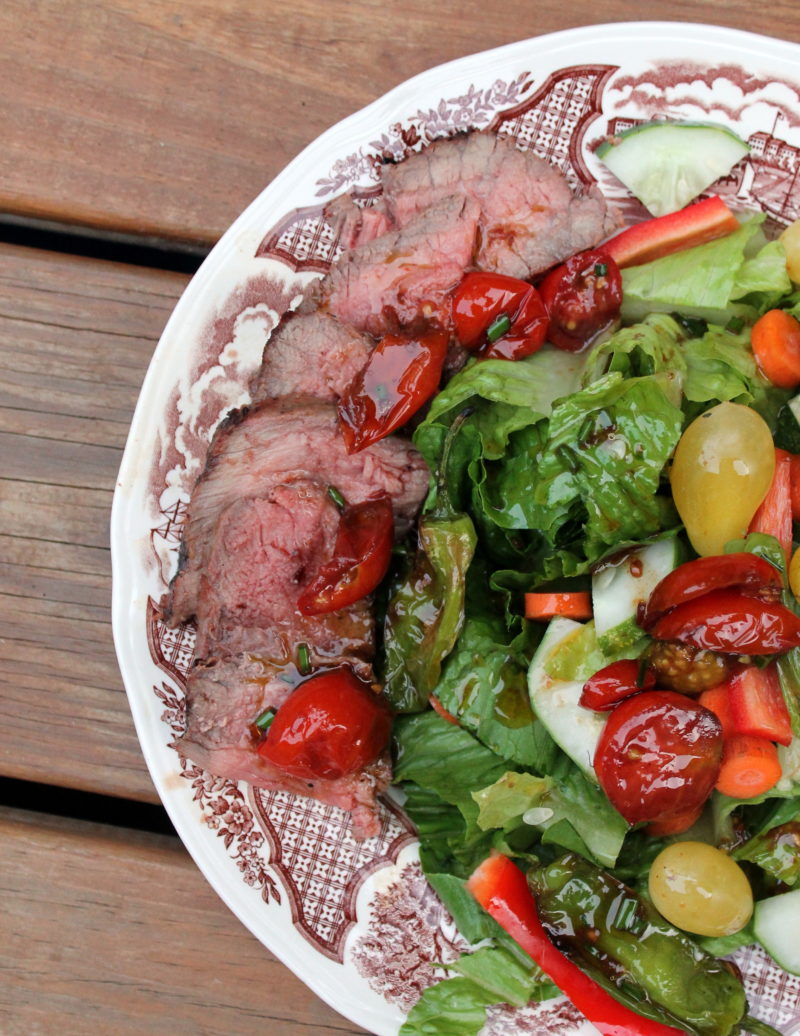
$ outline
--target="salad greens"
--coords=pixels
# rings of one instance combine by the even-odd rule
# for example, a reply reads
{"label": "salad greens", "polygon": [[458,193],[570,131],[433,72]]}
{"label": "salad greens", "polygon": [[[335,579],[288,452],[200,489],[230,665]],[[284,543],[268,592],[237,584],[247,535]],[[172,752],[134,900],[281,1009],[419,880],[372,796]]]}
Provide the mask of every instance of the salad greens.
{"label": "salad greens", "polygon": [[[521,618],[521,593],[536,588],[587,588],[594,564],[617,551],[681,531],[667,476],[668,463],[683,430],[694,417],[723,400],[755,408],[772,427],[789,394],[768,384],[756,367],[749,343],[749,324],[776,303],[800,313],[800,297],[793,295],[780,243],[765,244],[756,215],[726,238],[624,271],[623,326],[578,356],[548,347],[522,361],[471,361],[435,398],[413,438],[436,476],[426,503],[418,543],[392,585],[384,632],[384,674],[387,696],[400,715],[394,727],[395,779],[406,795],[405,808],[418,829],[423,870],[468,941],[479,947],[446,967],[447,977],[425,993],[401,1030],[403,1036],[477,1034],[492,1003],[522,1004],[557,992],[530,959],[471,898],[464,880],[494,848],[530,864],[541,889],[555,891],[577,867],[588,883],[607,889],[620,880],[643,894],[650,864],[665,842],[631,829],[601,791],[559,748],[530,708],[525,675],[544,628]],[[726,939],[690,939],[662,921],[663,945],[655,964],[627,956],[625,981],[611,987],[654,1018],[699,1033],[734,1032],[744,1009],[735,990],[727,999],[714,955],[753,940],[752,929]],[[768,895],[778,881],[800,888],[800,654],[797,649],[781,660],[781,677],[797,737],[784,754],[784,780],[768,794],[744,803],[717,795],[697,837],[732,837],[734,822],[749,833],[733,855],[751,867],[756,885]],[[562,678],[584,679],[607,661],[590,624],[559,663]],[[703,1005],[680,1008],[674,954],[680,957],[681,984],[700,974],[714,976]],[[777,542],[756,534],[730,548],[776,556]],[[454,723],[427,707],[431,696]]]}

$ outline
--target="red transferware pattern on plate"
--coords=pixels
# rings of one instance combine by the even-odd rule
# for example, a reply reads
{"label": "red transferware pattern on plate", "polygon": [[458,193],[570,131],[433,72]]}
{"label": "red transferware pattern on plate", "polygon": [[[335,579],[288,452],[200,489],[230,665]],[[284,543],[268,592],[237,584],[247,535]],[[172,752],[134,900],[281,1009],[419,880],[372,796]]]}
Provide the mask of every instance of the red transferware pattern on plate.
{"label": "red transferware pattern on plate", "polygon": [[[751,143],[751,153],[714,189],[739,207],[765,211],[775,229],[800,215],[800,93],[794,81],[770,78],[775,42],[706,27],[677,27],[633,47],[647,25],[581,30],[534,42],[535,62],[520,44],[506,50],[497,69],[483,55],[454,64],[433,95],[423,82],[387,112],[377,109],[370,122],[326,145],[327,165],[316,163],[301,188],[273,185],[233,226],[191,286],[167,328],[145,388],[151,428],[128,448],[116,501],[115,594],[115,634],[137,726],[154,779],[182,837],[217,890],[257,935],[339,1011],[378,1033],[395,1034],[406,1011],[464,944],[413,858],[411,827],[393,801],[383,804],[381,835],[360,843],[351,838],[347,814],[312,801],[237,785],[205,773],[170,748],[184,728],[183,689],[195,642],[191,625],[167,630],[153,606],[174,570],[186,506],[215,426],[228,410],[247,402],[246,384],[259,361],[264,341],[310,279],[325,271],[339,249],[335,228],[324,219],[324,204],[339,193],[355,189],[359,205],[373,204],[379,195],[376,170],[384,160],[397,161],[441,136],[477,128],[507,136],[562,168],[574,186],[598,182],[611,203],[628,218],[642,217],[642,209],[594,157],[594,148],[607,135],[652,117],[722,119]],[[800,980],[778,970],[761,951],[749,947],[735,956],[744,973],[752,1013],[788,1034],[800,1031]],[[520,1009],[493,1008],[484,1031],[487,1036],[590,1031],[572,1006],[561,999]],[[718,67],[704,63],[704,32],[729,47]],[[760,76],[735,59],[746,43],[763,59]],[[129,575],[121,556],[131,541],[143,545]],[[131,661],[127,625],[136,626],[136,667]],[[146,656],[152,671],[146,696],[140,684]],[[588,63],[589,54],[609,56],[609,64]],[[693,60],[668,56],[685,46]]]}

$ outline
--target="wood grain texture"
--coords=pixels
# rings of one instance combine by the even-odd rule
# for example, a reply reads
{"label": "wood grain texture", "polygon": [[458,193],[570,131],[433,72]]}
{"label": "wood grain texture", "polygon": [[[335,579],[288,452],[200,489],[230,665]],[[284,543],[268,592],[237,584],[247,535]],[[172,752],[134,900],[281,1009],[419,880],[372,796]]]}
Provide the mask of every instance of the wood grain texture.
{"label": "wood grain texture", "polygon": [[141,755],[114,654],[110,617],[111,584],[108,525],[114,485],[136,399],[157,338],[187,280],[186,276],[0,245],[0,707],[0,775],[149,801],[158,801]]}
{"label": "wood grain texture", "polygon": [[286,1036],[308,1032],[317,1036],[353,1036],[364,1031],[333,1012],[253,938],[217,897],[175,838],[126,832],[104,826],[50,818],[37,814],[0,808],[0,870],[3,898],[3,936],[0,947],[0,1030],[6,1036],[65,1033],[75,1036],[142,1036],[146,1034],[202,1034],[206,1036]]}
{"label": "wood grain texture", "polygon": [[277,173],[319,133],[414,74],[445,61],[527,37],[591,23],[654,19],[708,22],[800,41],[800,7],[795,0],[773,0],[768,17],[748,0],[646,0],[632,8],[628,0],[575,0],[567,6],[555,0],[520,0],[488,5],[479,0],[433,4],[423,0],[387,4],[382,0],[255,0],[58,0],[6,0],[0,7],[0,79],[6,86],[0,112],[0,210],[139,234],[210,244]]}

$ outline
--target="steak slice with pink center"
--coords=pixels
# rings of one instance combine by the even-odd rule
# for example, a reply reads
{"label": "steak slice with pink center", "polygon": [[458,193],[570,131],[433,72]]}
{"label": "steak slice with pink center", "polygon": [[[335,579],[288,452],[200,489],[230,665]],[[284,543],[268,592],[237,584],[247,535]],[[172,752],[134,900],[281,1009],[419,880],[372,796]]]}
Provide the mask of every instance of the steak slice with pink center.
{"label": "steak slice with pink center", "polygon": [[616,219],[610,215],[600,192],[593,188],[575,195],[560,170],[529,151],[522,151],[511,142],[488,132],[474,132],[438,141],[400,163],[382,168],[383,205],[398,228],[418,222],[421,214],[455,194],[475,201],[480,209],[477,267],[527,280],[581,250],[592,247],[616,230]]}
{"label": "steak slice with pink center", "polygon": [[198,664],[191,672],[186,686],[186,730],[174,747],[207,772],[233,780],[244,780],[254,786],[312,797],[326,804],[351,812],[353,833],[356,838],[364,838],[380,833],[380,820],[376,796],[389,785],[391,772],[387,754],[357,773],[337,779],[306,780],[286,774],[258,754],[259,733],[252,724],[269,707],[278,708],[291,692],[297,671],[290,673],[256,657],[246,655]]}

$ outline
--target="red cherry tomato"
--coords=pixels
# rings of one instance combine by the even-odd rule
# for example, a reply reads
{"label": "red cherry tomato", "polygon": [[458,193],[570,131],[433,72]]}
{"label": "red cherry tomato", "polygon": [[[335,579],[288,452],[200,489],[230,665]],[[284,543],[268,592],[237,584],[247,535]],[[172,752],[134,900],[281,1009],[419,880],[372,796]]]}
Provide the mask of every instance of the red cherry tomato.
{"label": "red cherry tomato", "polygon": [[580,699],[580,706],[597,711],[609,711],[620,701],[645,689],[655,686],[655,674],[649,670],[640,675],[641,666],[638,660],[620,660],[606,666],[593,675],[584,685]]}
{"label": "red cherry tomato", "polygon": [[304,779],[336,779],[356,772],[376,760],[388,742],[392,720],[388,707],[374,692],[347,667],[339,667],[313,676],[299,684],[279,710],[258,750],[260,755],[288,774]]}
{"label": "red cherry tomato", "polygon": [[560,349],[572,352],[579,351],[618,317],[622,300],[622,279],[616,262],[599,248],[577,254],[549,273],[538,287],[549,318],[548,340]]}
{"label": "red cherry tomato", "polygon": [[800,618],[779,602],[767,602],[726,588],[710,592],[679,605],[660,617],[653,625],[650,632],[657,639],[676,640],[701,648],[724,653],[760,655],[782,653],[800,645]]}
{"label": "red cherry tomato", "polygon": [[751,553],[739,552],[723,555],[702,557],[681,565],[670,573],[656,585],[642,613],[640,624],[645,629],[650,629],[660,617],[672,608],[718,589],[734,588],[748,595],[755,595],[774,600],[778,598],[783,588],[782,576],[778,569],[763,558]]}
{"label": "red cherry tomato", "polygon": [[448,345],[448,335],[438,330],[419,336],[400,334],[387,334],[374,349],[366,365],[341,397],[338,406],[339,422],[348,453],[357,452],[381,439],[408,421],[438,389]]}
{"label": "red cherry tomato", "polygon": [[323,565],[317,577],[298,599],[298,610],[305,615],[325,614],[346,607],[371,593],[385,576],[390,561],[394,535],[392,506],[389,496],[384,496],[344,508],[341,515],[332,560]]}
{"label": "red cherry tomato", "polygon": [[547,330],[547,313],[538,292],[527,282],[499,274],[479,272],[466,274],[454,292],[452,300],[452,317],[456,335],[463,346],[479,353],[482,358],[520,359],[537,351],[544,343]]}
{"label": "red cherry tomato", "polygon": [[614,806],[629,823],[660,821],[691,814],[700,808],[712,791],[719,771],[723,748],[721,725],[713,713],[685,696],[672,691],[646,691],[622,701],[609,715],[596,749],[594,765],[600,784]]}

